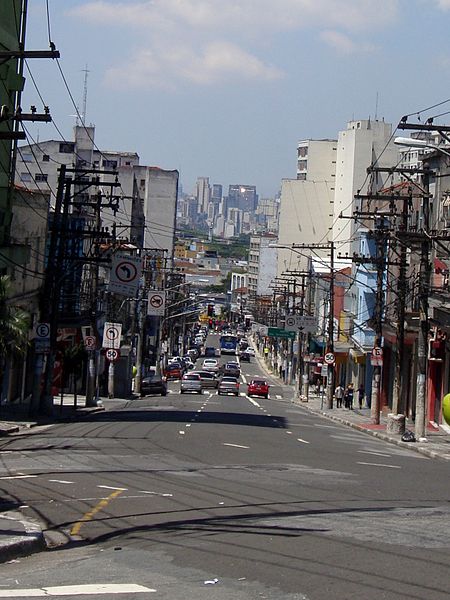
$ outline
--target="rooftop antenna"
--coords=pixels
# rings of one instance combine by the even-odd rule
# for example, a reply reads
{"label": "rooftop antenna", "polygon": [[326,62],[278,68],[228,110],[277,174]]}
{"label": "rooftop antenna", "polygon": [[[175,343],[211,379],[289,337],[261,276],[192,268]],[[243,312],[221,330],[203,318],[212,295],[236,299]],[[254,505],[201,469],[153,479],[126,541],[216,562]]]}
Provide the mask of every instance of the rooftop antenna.
{"label": "rooftop antenna", "polygon": [[377,90],[376,94],[376,98],[375,115],[375,121],[377,121],[378,115],[378,110],[379,94]]}
{"label": "rooftop antenna", "polygon": [[83,99],[82,112],[80,116],[81,116],[82,125],[85,126],[86,124],[87,101],[87,86],[88,74],[90,71],[88,70],[88,66],[86,63],[85,69],[81,71],[84,72],[84,80]]}

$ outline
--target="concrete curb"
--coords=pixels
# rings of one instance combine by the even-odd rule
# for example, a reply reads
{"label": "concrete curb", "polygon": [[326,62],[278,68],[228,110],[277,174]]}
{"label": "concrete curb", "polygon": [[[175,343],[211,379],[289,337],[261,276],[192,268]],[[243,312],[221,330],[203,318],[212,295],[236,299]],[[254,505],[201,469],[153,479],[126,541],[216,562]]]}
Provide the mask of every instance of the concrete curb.
{"label": "concrete curb", "polygon": [[47,549],[45,538],[40,525],[33,521],[24,520],[21,514],[17,512],[10,512],[2,514],[1,519],[20,523],[25,530],[24,535],[11,536],[5,544],[0,543],[0,563],[2,563],[22,557],[28,556],[34,553],[41,552]]}
{"label": "concrete curb", "polygon": [[399,439],[393,438],[384,433],[374,430],[369,429],[360,424],[349,421],[340,417],[335,416],[322,411],[313,409],[305,404],[300,402],[293,398],[292,402],[295,404],[304,408],[310,413],[322,416],[330,420],[335,421],[382,440],[392,443],[402,448],[409,449],[422,454],[430,458],[436,458],[447,461],[450,461],[450,455],[442,454],[437,451],[430,449],[416,443],[412,443],[404,442]]}

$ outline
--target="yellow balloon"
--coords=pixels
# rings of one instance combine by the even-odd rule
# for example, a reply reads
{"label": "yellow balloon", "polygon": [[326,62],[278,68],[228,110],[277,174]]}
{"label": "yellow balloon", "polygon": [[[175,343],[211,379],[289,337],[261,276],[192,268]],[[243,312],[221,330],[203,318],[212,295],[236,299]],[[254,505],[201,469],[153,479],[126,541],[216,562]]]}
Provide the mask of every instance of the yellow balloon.
{"label": "yellow balloon", "polygon": [[443,407],[442,411],[443,417],[445,421],[449,426],[450,424],[450,393],[446,395],[445,395],[443,399]]}

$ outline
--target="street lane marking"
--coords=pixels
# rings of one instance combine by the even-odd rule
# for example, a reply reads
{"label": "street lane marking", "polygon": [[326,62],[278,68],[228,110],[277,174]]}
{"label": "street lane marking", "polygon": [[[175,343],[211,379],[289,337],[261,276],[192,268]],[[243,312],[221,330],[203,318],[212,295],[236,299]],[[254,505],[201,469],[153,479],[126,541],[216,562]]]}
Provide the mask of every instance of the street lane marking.
{"label": "street lane marking", "polygon": [[185,431],[183,430],[179,430],[179,434],[181,435],[185,435]]}
{"label": "street lane marking", "polygon": [[342,429],[338,426],[330,425],[314,424],[315,427],[327,428],[340,429]]}
{"label": "street lane marking", "polygon": [[120,491],[128,491],[128,489],[126,488],[116,487],[104,485],[97,485],[98,488],[113,490]]}
{"label": "street lane marking", "polygon": [[36,475],[27,475],[19,474],[21,475],[7,476],[0,477],[1,480],[20,479],[32,478],[36,478],[38,476]]}
{"label": "street lane marking", "polygon": [[311,443],[301,438],[297,438],[297,442],[298,441],[302,443],[309,444]]}
{"label": "street lane marking", "polygon": [[72,484],[75,482],[71,481],[61,480],[54,479],[50,479],[49,482],[53,482],[63,484]]}
{"label": "street lane marking", "polygon": [[[100,500],[97,504],[92,510],[84,514],[80,520],[74,524],[70,531],[70,535],[78,535],[80,531],[83,524],[84,523],[92,520],[97,513],[101,510],[107,507],[111,500],[115,499],[117,497],[125,491],[125,490],[116,489],[116,491],[112,492],[108,497]],[[97,487],[102,487],[101,485]]]}
{"label": "street lane marking", "polygon": [[233,447],[238,448],[247,449],[251,448],[248,446],[240,445],[228,443],[224,443],[221,445]]}
{"label": "street lane marking", "polygon": [[282,396],[277,394],[276,397],[276,399],[282,399]]}
{"label": "street lane marking", "polygon": [[155,593],[157,590],[135,584],[76,584],[78,585],[56,586],[28,589],[0,590],[0,598],[4,598],[21,597],[25,598],[55,596],[74,596],[102,594],[147,593]]}
{"label": "street lane marking", "polygon": [[356,452],[360,453],[372,455],[387,457],[391,457],[391,455],[374,451],[365,451],[359,450]]}
{"label": "street lane marking", "polygon": [[169,493],[164,493],[148,491],[142,491],[138,493],[141,493],[150,495],[154,495],[164,497],[173,497],[173,494]]}
{"label": "street lane marking", "polygon": [[259,404],[254,400],[247,395],[246,394],[246,398],[255,406],[259,408],[261,408],[261,405]]}
{"label": "street lane marking", "polygon": [[402,469],[401,468],[400,466],[383,464],[379,463],[358,462],[357,462],[357,464],[364,465],[381,467],[398,469]]}

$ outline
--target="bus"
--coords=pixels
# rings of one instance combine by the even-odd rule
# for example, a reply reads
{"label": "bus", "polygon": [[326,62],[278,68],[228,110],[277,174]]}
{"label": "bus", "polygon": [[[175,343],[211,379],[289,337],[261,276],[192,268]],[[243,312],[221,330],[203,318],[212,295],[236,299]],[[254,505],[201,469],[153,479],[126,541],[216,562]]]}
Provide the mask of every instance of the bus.
{"label": "bus", "polygon": [[238,338],[236,335],[227,333],[220,336],[220,348],[221,354],[232,354],[236,355],[237,351],[238,342]]}

